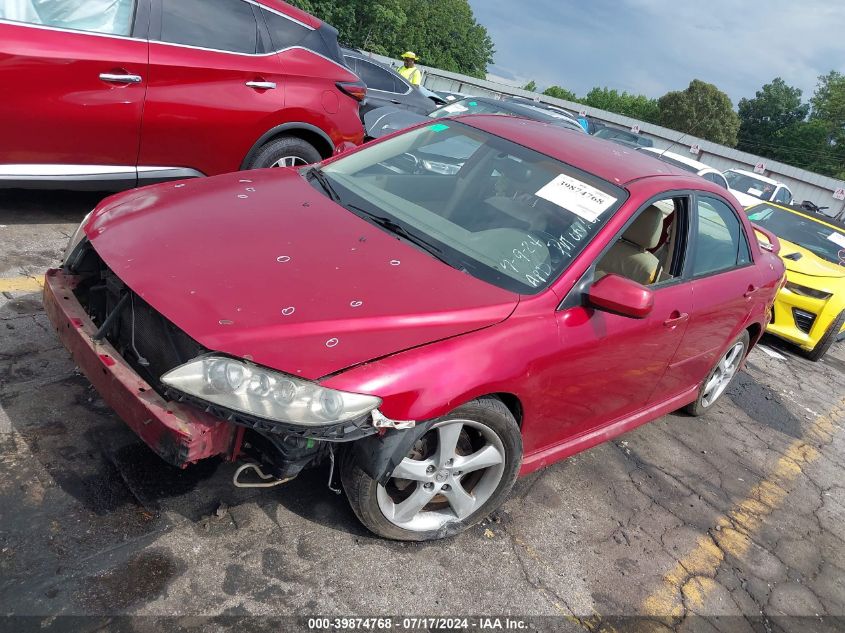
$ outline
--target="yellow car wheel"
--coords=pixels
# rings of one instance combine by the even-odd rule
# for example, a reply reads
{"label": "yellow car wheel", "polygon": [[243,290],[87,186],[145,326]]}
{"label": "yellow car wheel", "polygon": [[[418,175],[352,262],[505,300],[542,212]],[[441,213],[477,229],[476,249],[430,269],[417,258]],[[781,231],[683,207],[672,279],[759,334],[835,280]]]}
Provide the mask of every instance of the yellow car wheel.
{"label": "yellow car wheel", "polygon": [[813,349],[806,354],[807,358],[815,362],[820,360],[827,352],[832,345],[836,340],[845,322],[845,310],[843,310],[830,326],[824,335]]}

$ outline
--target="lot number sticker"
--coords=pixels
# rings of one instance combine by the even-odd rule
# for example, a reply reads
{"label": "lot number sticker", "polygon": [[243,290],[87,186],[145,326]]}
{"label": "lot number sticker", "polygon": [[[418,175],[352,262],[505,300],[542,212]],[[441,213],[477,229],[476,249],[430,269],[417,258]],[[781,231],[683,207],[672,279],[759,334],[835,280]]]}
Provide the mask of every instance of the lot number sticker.
{"label": "lot number sticker", "polygon": [[761,162],[759,162],[755,165],[754,170],[754,172],[760,174],[764,174],[766,170],[766,168],[765,163]]}
{"label": "lot number sticker", "polygon": [[588,184],[564,174],[560,174],[536,193],[537,196],[565,209],[590,222],[595,222],[599,216],[616,202],[616,198]]}
{"label": "lot number sticker", "polygon": [[845,249],[845,235],[837,232],[834,232],[826,238],[839,246]]}
{"label": "lot number sticker", "polygon": [[631,127],[631,132],[635,134],[640,134],[640,127],[639,125],[635,125]]}
{"label": "lot number sticker", "polygon": [[701,149],[699,144],[695,144],[690,147],[689,152],[692,154],[697,155],[701,153]]}
{"label": "lot number sticker", "polygon": [[833,198],[839,200],[845,200],[845,188],[838,188],[833,194]]}

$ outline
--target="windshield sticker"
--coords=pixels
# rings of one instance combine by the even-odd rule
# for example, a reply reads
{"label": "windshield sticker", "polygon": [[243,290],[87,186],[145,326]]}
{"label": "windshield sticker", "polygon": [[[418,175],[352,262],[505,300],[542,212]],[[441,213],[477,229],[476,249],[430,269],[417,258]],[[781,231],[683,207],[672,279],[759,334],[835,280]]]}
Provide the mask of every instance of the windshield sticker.
{"label": "windshield sticker", "polygon": [[763,194],[762,190],[760,190],[752,187],[747,190],[747,193],[753,196],[758,197],[762,195]]}
{"label": "windshield sticker", "polygon": [[564,174],[560,174],[536,193],[537,196],[571,212],[590,222],[595,222],[601,214],[613,205],[618,199],[602,191],[583,182]]}
{"label": "windshield sticker", "polygon": [[477,107],[477,102],[473,101],[471,103],[470,101],[468,105],[472,107]]}
{"label": "windshield sticker", "polygon": [[832,242],[845,249],[845,235],[837,232],[833,232],[827,239]]}
{"label": "windshield sticker", "polygon": [[443,111],[452,114],[462,112],[467,112],[469,108],[460,103],[454,103],[450,105],[443,108]]}
{"label": "windshield sticker", "polygon": [[436,132],[440,132],[449,129],[449,126],[445,124],[439,123],[441,124],[435,124],[431,126],[430,127],[431,131]]}

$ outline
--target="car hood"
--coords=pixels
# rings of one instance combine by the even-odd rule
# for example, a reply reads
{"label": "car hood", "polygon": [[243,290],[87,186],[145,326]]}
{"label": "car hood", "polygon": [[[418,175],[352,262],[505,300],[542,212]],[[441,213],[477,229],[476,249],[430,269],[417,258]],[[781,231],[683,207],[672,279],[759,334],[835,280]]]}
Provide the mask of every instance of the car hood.
{"label": "car hood", "polygon": [[[809,276],[832,278],[845,278],[845,267],[827,261],[819,257],[807,249],[789,241],[779,237],[781,244],[780,256],[783,260],[787,270]],[[800,252],[801,256],[797,261],[786,257]]]}
{"label": "car hood", "polygon": [[378,138],[429,120],[429,117],[410,111],[388,106],[376,108],[366,113],[364,117],[364,126],[367,137]]}
{"label": "car hood", "polygon": [[493,325],[509,317],[520,297],[454,269],[330,201],[293,170],[274,169],[157,185],[110,198],[92,216],[84,229],[95,250],[118,277],[161,314],[207,349],[249,359],[275,369],[313,379],[389,354]]}
{"label": "car hood", "polygon": [[732,189],[729,189],[730,193],[732,193],[744,209],[745,208],[765,202],[765,201],[761,199],[744,192]]}

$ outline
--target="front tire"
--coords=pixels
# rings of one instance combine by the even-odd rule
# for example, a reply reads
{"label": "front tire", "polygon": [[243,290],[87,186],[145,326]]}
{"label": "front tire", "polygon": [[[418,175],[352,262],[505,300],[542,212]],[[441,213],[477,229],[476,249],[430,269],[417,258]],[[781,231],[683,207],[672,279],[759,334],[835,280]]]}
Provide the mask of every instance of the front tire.
{"label": "front tire", "polygon": [[492,398],[483,398],[463,405],[436,421],[430,430],[415,443],[409,455],[400,462],[384,487],[367,475],[350,454],[341,472],[342,482],[351,506],[357,517],[370,531],[384,538],[406,541],[428,541],[455,535],[476,524],[501,505],[516,480],[522,460],[522,440],[520,430],[514,417],[500,400]]}
{"label": "front tire", "polygon": [[709,411],[725,392],[738,371],[741,364],[749,349],[750,343],[750,337],[747,329],[730,345],[728,349],[701,384],[697,400],[685,408],[686,412],[693,416],[700,416]]}
{"label": "front tire", "polygon": [[810,361],[816,362],[822,359],[837,339],[845,321],[845,310],[843,310],[834,321],[813,349],[805,354]]}
{"label": "front tire", "polygon": [[255,169],[281,167],[296,167],[315,163],[321,161],[322,157],[315,147],[301,138],[289,136],[282,136],[269,141],[263,145],[248,164],[246,169]]}

